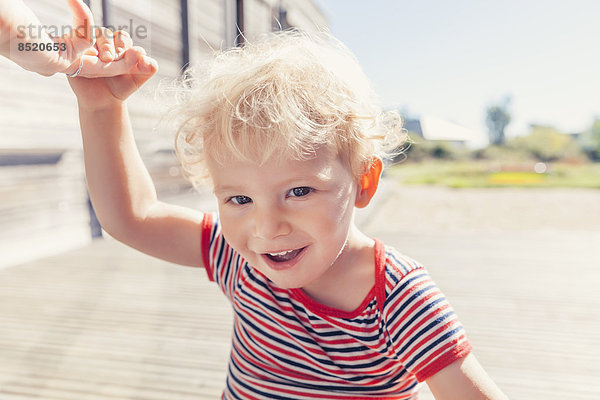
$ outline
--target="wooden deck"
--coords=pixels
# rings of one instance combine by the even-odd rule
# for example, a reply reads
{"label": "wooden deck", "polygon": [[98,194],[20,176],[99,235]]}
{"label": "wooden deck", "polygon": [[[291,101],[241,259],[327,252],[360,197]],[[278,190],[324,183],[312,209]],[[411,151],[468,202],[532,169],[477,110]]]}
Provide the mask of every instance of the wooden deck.
{"label": "wooden deck", "polygon": [[132,399],[164,400],[169,399],[217,399],[222,390],[229,349],[231,313],[228,303],[214,285],[208,283],[203,270],[174,266],[140,254],[113,241],[101,240],[83,249],[40,261],[0,271],[0,399],[67,399],[71,400]]}
{"label": "wooden deck", "polygon": [[[175,266],[150,258],[110,240],[100,240],[85,248],[42,260],[0,270],[0,399],[94,400],[109,399],[162,400],[217,399],[223,387],[230,342],[231,312],[227,301],[213,284],[208,283],[203,270]],[[512,400],[600,399],[600,234],[596,232],[469,232],[457,233],[415,232],[377,222],[377,214],[361,222],[367,232],[426,264],[432,275],[456,309],[474,345],[476,357]],[[372,213],[397,212],[399,205],[384,199]],[[424,388],[423,399],[433,398]]]}

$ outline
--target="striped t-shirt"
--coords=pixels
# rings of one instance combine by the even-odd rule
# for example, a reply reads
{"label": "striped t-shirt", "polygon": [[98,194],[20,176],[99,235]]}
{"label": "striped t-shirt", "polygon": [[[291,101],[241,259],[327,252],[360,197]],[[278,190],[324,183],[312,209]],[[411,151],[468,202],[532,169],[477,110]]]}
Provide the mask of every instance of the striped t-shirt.
{"label": "striped t-shirt", "polygon": [[203,223],[202,250],[208,277],[217,283],[232,303],[234,314],[232,348],[223,399],[418,399],[418,384],[471,351],[471,346],[455,313],[422,266],[375,240],[375,265],[376,283],[360,306],[353,312],[342,311],[316,302],[299,289],[282,289],[248,264],[223,238],[218,217],[206,213]]}

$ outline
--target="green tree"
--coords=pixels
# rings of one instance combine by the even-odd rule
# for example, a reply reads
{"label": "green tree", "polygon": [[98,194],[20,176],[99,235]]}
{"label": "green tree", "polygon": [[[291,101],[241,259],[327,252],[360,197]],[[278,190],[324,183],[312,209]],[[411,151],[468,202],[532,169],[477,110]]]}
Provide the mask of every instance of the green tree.
{"label": "green tree", "polygon": [[533,126],[531,132],[528,136],[518,137],[512,140],[508,145],[512,148],[527,151],[539,160],[546,162],[567,158],[572,158],[581,156],[581,152],[576,142],[572,136],[562,133],[552,127],[538,126]]}
{"label": "green tree", "polygon": [[486,110],[486,123],[491,144],[496,145],[502,145],[505,141],[505,128],[511,121],[511,116],[508,108],[510,101],[510,97],[506,97],[501,103],[489,106]]}
{"label": "green tree", "polygon": [[595,161],[600,161],[600,118],[596,118],[591,127],[586,131],[582,135],[582,148],[589,158]]}

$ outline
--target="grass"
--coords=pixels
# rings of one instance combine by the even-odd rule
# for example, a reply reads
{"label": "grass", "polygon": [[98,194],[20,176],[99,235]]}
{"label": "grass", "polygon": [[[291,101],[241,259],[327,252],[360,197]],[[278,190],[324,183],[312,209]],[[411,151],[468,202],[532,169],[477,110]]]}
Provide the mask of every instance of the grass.
{"label": "grass", "polygon": [[546,164],[546,171],[538,173],[534,171],[535,162],[527,163],[504,163],[497,161],[458,161],[454,162],[434,160],[418,163],[407,162],[388,167],[386,171],[387,176],[398,179],[405,184],[428,184],[443,185],[454,188],[524,187],[554,188],[559,187],[600,189],[600,163],[591,163],[574,165],[562,163],[552,163]]}

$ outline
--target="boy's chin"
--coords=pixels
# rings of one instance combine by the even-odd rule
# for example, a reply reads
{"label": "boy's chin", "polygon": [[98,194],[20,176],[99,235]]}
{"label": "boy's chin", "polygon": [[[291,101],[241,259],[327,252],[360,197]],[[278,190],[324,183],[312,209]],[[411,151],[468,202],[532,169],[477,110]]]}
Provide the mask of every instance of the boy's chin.
{"label": "boy's chin", "polygon": [[266,271],[262,268],[253,268],[258,271],[279,288],[284,290],[297,289],[301,289],[305,284],[292,277],[284,277],[280,276],[272,271]]}
{"label": "boy's chin", "polygon": [[301,285],[297,282],[291,281],[287,279],[281,279],[281,277],[272,276],[272,274],[266,274],[262,270],[261,273],[268,278],[270,282],[274,283],[277,287],[285,290],[301,288]]}

